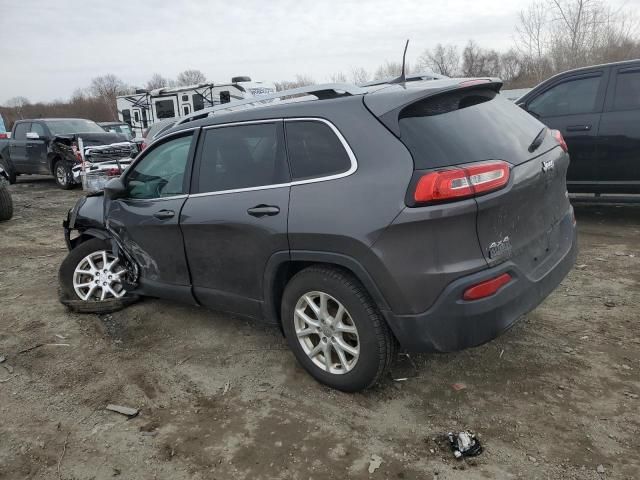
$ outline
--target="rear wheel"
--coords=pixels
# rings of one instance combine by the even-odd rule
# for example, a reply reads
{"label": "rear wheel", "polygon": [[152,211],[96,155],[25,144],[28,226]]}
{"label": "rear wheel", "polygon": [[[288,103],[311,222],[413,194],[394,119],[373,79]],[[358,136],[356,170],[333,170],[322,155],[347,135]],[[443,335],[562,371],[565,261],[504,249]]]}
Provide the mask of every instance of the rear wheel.
{"label": "rear wheel", "polygon": [[0,178],[0,221],[5,221],[11,219],[13,214],[13,204],[12,199],[7,187],[6,181]]}
{"label": "rear wheel", "polygon": [[61,294],[61,302],[76,311],[102,313],[118,310],[135,301],[137,297],[127,294],[124,286],[127,270],[112,253],[110,241],[96,239],[92,239],[82,243],[70,252],[60,266],[59,275]]}
{"label": "rear wheel", "polygon": [[329,267],[318,266],[305,269],[294,276],[287,285],[282,300],[282,325],[289,345],[300,363],[317,380],[333,388],[349,392],[359,391],[372,386],[383,376],[391,364],[395,354],[395,340],[370,297],[358,280],[348,273]]}
{"label": "rear wheel", "polygon": [[74,185],[73,180],[72,172],[70,168],[67,163],[62,160],[58,160],[54,165],[54,169],[53,170],[56,182],[59,187],[66,190],[72,189]]}

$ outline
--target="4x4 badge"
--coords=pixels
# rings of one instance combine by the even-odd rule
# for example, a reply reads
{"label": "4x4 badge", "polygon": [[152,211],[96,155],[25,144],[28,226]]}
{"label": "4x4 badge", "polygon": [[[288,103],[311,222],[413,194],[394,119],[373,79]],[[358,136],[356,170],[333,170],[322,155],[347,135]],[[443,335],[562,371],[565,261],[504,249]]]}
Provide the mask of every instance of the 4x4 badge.
{"label": "4x4 badge", "polygon": [[512,247],[509,236],[505,236],[504,239],[497,242],[492,242],[489,247],[489,258],[493,260],[500,257],[504,257],[509,258],[511,255]]}
{"label": "4x4 badge", "polygon": [[547,160],[542,162],[542,171],[546,173],[547,172],[554,169],[555,164],[554,160]]}

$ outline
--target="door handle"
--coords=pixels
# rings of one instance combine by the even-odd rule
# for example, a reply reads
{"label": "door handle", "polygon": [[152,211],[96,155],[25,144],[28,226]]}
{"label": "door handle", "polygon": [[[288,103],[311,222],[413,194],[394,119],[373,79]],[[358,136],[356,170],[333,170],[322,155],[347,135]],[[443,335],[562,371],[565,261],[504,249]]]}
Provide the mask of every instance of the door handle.
{"label": "door handle", "polygon": [[256,217],[271,216],[277,215],[280,211],[279,207],[261,204],[247,210],[248,214]]}
{"label": "door handle", "polygon": [[34,145],[30,144],[28,144],[27,143],[26,148],[33,148]]}
{"label": "door handle", "polygon": [[167,210],[163,209],[155,213],[154,216],[155,217],[162,220],[167,219],[173,218],[175,216],[175,212],[172,210]]}
{"label": "door handle", "polygon": [[590,131],[591,129],[591,125],[571,125],[573,126],[569,126],[565,129],[568,131],[574,131],[572,132],[579,131]]}

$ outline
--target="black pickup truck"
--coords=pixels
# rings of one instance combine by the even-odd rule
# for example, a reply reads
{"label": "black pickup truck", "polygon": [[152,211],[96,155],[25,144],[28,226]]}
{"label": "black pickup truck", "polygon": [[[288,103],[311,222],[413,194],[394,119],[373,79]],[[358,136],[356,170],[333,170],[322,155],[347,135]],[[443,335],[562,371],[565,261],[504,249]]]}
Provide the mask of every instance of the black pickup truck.
{"label": "black pickup truck", "polygon": [[59,187],[70,190],[78,182],[72,171],[83,159],[79,146],[80,137],[84,147],[100,145],[112,145],[109,150],[102,149],[100,161],[112,160],[131,156],[133,148],[124,134],[106,132],[102,127],[90,120],[64,118],[66,119],[44,119],[20,120],[15,122],[10,139],[0,140],[0,165],[8,174],[10,183],[15,183],[17,175],[32,174],[53,175]]}
{"label": "black pickup truck", "polygon": [[550,128],[560,130],[568,146],[571,161],[567,174],[568,192],[585,193],[640,193],[640,60],[628,61],[594,66],[565,72],[544,81],[515,102]]}

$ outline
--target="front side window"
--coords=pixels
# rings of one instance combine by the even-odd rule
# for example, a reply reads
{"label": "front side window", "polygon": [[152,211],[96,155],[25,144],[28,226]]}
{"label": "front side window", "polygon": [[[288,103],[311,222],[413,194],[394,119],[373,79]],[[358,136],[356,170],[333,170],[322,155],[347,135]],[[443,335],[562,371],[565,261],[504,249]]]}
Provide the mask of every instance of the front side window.
{"label": "front side window", "polygon": [[37,133],[40,138],[42,138],[46,136],[44,128],[41,124],[37,123],[33,123],[31,124],[31,128],[30,132]]}
{"label": "front side window", "polygon": [[546,91],[529,103],[528,110],[541,117],[546,117],[590,113],[594,112],[596,108],[596,100],[601,80],[600,76],[570,80],[557,85]]}
{"label": "front side window", "polygon": [[200,156],[200,168],[198,178],[198,192],[214,192],[280,184],[288,182],[289,176],[284,147],[282,127],[281,121],[276,123],[252,124],[217,128],[206,130]]}
{"label": "front side window", "polygon": [[186,193],[185,180],[185,174],[187,167],[192,139],[192,133],[185,136],[174,138],[155,147],[146,154],[144,158],[137,163],[127,175],[126,180],[129,198],[140,199],[152,199],[172,196]]}
{"label": "front side window", "polygon": [[156,115],[158,119],[162,119],[173,118],[175,117],[175,113],[174,104],[173,100],[160,100],[162,101],[157,101],[155,105],[156,109]]}
{"label": "front side window", "polygon": [[614,110],[620,111],[627,110],[640,109],[640,70],[633,70],[635,71],[620,72],[617,74],[616,81],[614,101]]}
{"label": "front side window", "polygon": [[26,138],[26,133],[29,131],[30,127],[30,123],[26,122],[28,123],[20,123],[16,125],[14,135],[14,139],[17,140],[25,140]]}
{"label": "front side window", "polygon": [[351,161],[344,146],[333,131],[327,124],[316,121],[295,121],[286,123],[286,136],[292,177],[294,181],[340,174],[349,170],[351,166]]}

